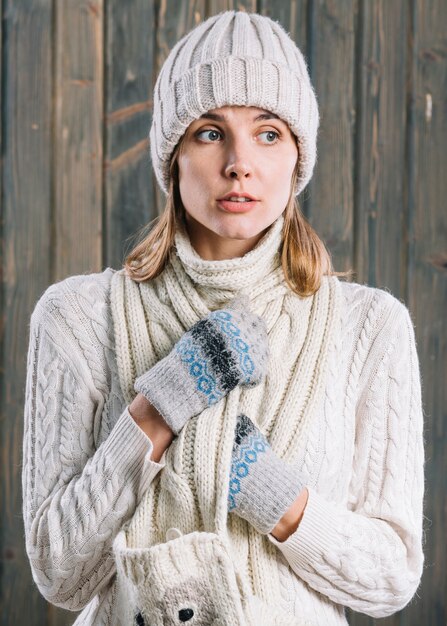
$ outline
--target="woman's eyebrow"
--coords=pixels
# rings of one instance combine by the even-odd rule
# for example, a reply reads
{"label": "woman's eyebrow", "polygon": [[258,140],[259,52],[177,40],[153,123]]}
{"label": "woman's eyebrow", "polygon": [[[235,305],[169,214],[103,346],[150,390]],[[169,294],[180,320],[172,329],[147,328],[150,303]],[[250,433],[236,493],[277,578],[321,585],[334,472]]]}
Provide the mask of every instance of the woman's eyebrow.
{"label": "woman's eyebrow", "polygon": [[[200,118],[213,120],[216,121],[226,121],[227,118],[224,116],[219,114],[215,114],[207,112],[201,115]],[[254,121],[273,119],[280,119],[278,115],[269,112],[267,113],[263,113],[254,118],[253,122]]]}

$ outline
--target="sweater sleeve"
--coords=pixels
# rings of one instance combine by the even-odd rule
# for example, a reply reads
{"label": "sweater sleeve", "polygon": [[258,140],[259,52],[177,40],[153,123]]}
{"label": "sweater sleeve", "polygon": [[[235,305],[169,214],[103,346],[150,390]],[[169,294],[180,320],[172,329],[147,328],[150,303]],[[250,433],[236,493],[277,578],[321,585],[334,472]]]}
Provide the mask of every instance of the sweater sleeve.
{"label": "sweater sleeve", "polygon": [[[407,308],[395,299],[395,313],[379,341],[377,337],[370,356],[373,362],[364,392],[359,397],[356,414],[356,441],[348,505],[344,506],[331,502],[309,487],[308,502],[298,529],[284,542],[279,542],[269,534],[269,538],[283,554],[294,572],[312,588],[336,602],[376,618],[387,616],[403,608],[411,599],[419,585],[423,564],[422,540],[423,468],[423,420],[419,366],[412,323]],[[374,359],[373,352],[380,346],[380,358]]]}
{"label": "sweater sleeve", "polygon": [[31,317],[25,397],[22,478],[23,508],[26,548],[34,580],[43,596],[53,604],[74,611],[81,610],[109,581],[116,571],[111,548],[113,540],[123,523],[130,518],[143,494],[164,464],[164,456],[158,464],[151,460],[152,442],[133,420],[127,407],[115,421],[107,439],[95,449],[94,432],[101,417],[105,397],[94,388],[89,368],[98,367],[98,363],[88,362],[69,335],[69,327],[57,323],[57,315],[41,298]]}

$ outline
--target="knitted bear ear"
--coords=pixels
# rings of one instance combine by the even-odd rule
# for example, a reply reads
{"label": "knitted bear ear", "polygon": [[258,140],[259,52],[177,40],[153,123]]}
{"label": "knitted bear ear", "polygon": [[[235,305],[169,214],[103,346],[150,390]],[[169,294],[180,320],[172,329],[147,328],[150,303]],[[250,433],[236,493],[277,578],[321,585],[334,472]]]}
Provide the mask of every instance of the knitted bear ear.
{"label": "knitted bear ear", "polygon": [[137,611],[139,612],[135,614],[134,621],[134,626],[146,626],[146,623],[141,613],[142,612]]}

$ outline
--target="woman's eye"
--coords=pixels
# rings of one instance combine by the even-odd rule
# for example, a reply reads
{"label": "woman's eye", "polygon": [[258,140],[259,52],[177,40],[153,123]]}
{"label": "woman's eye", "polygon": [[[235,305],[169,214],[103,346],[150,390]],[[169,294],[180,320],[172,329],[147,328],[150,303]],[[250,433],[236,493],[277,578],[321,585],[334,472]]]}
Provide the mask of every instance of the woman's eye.
{"label": "woman's eye", "polygon": [[265,131],[260,133],[260,135],[267,135],[267,139],[266,143],[275,144],[279,137],[279,133],[275,131]]}
{"label": "woman's eye", "polygon": [[[198,137],[207,143],[217,142],[216,141],[223,137],[220,132],[214,129],[206,129],[198,132],[196,137]],[[272,144],[276,143],[279,137],[279,133],[277,131],[273,131],[263,131],[258,135],[266,135],[267,137],[265,143],[268,144]]]}
{"label": "woman's eye", "polygon": [[[206,129],[208,130],[203,130],[198,132],[197,135],[199,137],[202,135],[208,135],[208,142],[214,142],[220,134],[220,132],[216,130],[212,129]],[[205,141],[207,141],[206,138]]]}

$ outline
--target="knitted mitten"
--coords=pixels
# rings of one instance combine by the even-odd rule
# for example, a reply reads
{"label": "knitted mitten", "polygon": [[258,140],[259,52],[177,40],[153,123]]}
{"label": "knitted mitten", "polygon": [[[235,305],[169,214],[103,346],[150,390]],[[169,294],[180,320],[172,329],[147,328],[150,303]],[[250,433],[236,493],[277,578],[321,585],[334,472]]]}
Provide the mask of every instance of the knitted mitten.
{"label": "knitted mitten", "polygon": [[224,308],[212,312],[198,322],[180,338],[169,354],[145,373],[137,378],[134,384],[135,391],[142,393],[158,411],[175,434],[179,433],[188,419],[199,414],[206,408],[217,402],[238,385],[255,386],[260,382],[266,373],[268,357],[268,338],[265,323],[260,317],[248,310],[249,301],[245,295],[235,298]]}
{"label": "knitted mitten", "polygon": [[303,485],[297,472],[289,465],[275,454],[266,438],[246,415],[240,414],[237,419],[232,455],[228,500],[228,510],[247,520],[261,535],[270,533],[301,492]]}

